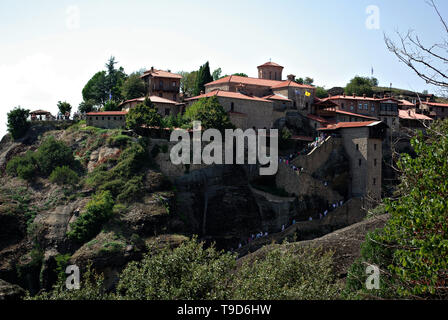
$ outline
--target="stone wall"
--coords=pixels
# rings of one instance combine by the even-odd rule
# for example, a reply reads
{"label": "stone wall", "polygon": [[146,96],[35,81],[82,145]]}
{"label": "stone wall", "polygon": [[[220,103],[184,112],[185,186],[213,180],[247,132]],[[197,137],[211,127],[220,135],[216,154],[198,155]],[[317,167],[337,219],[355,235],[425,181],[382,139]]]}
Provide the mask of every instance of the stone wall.
{"label": "stone wall", "polygon": [[115,129],[124,128],[126,124],[126,117],[123,115],[116,116],[112,116],[108,115],[109,116],[87,116],[86,124],[89,126],[92,126],[100,128],[111,129]]}

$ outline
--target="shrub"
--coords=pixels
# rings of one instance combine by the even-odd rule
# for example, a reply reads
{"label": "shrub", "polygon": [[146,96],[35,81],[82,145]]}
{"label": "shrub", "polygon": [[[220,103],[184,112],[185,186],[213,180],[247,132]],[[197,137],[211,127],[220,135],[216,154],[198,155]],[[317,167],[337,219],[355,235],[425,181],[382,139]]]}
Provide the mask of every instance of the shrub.
{"label": "shrub", "polygon": [[11,135],[13,139],[18,139],[24,136],[30,126],[30,122],[28,120],[30,110],[23,109],[20,107],[16,107],[7,114],[8,121],[7,124],[8,131]]}
{"label": "shrub", "polygon": [[113,147],[126,147],[131,140],[132,142],[132,138],[126,135],[122,135],[121,134],[117,135],[110,137],[107,141],[108,146]]}
{"label": "shrub", "polygon": [[78,183],[79,179],[78,175],[71,169],[67,166],[63,166],[61,167],[56,167],[52,172],[50,176],[50,181],[57,184],[62,185],[67,184],[71,185],[75,185]]}
{"label": "shrub", "polygon": [[123,203],[131,202],[132,201],[138,199],[141,195],[144,187],[143,184],[143,178],[140,176],[136,176],[131,179],[127,181],[123,188],[121,193],[119,194],[117,198],[118,202]]}
{"label": "shrub", "polygon": [[224,254],[213,247],[205,248],[194,239],[182,244],[174,250],[166,248],[156,253],[149,253],[145,255],[142,261],[129,263],[122,273],[117,287],[118,293],[126,299],[145,300],[193,299],[197,300],[218,298],[223,299],[227,297],[228,280],[226,281],[235,265],[235,257],[228,253]]}
{"label": "shrub", "polygon": [[37,173],[37,169],[36,162],[34,158],[34,154],[32,151],[28,151],[24,156],[17,156],[13,158],[7,163],[6,170],[7,174],[11,176],[17,176],[25,180],[31,180],[35,177]]}
{"label": "shrub", "polygon": [[79,216],[75,222],[71,224],[71,230],[66,234],[70,239],[80,243],[83,243],[92,238],[101,230],[102,225],[112,217],[114,202],[110,192],[105,191],[94,196],[92,200],[87,204],[85,212]]}
{"label": "shrub", "polygon": [[336,299],[339,297],[340,287],[336,284],[331,265],[332,263],[332,253],[323,253],[320,249],[300,248],[292,252],[291,248],[277,248],[269,251],[263,259],[259,259],[252,263],[246,261],[236,275],[232,299],[251,300],[304,300],[317,299],[321,300]]}
{"label": "shrub", "polygon": [[74,157],[71,149],[62,142],[58,141],[52,136],[49,136],[41,145],[37,151],[34,156],[42,174],[46,176],[50,175],[53,170],[57,167],[67,166],[71,166],[75,164]]}
{"label": "shrub", "polygon": [[218,100],[216,96],[208,98],[203,98],[192,104],[186,111],[184,115],[184,120],[191,128],[192,124],[192,121],[201,121],[201,124],[204,129],[208,129],[213,128],[222,131],[225,129],[229,129],[234,128],[233,124],[231,123],[227,113]]}

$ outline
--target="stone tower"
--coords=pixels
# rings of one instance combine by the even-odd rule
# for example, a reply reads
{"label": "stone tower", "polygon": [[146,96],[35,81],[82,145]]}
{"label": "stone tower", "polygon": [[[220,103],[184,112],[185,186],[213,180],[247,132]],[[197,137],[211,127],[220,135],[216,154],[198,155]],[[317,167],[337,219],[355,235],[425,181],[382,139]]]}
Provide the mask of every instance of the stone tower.
{"label": "stone tower", "polygon": [[273,62],[267,62],[257,67],[258,69],[258,78],[261,79],[276,80],[281,81],[282,79],[282,72],[284,67],[277,64]]}

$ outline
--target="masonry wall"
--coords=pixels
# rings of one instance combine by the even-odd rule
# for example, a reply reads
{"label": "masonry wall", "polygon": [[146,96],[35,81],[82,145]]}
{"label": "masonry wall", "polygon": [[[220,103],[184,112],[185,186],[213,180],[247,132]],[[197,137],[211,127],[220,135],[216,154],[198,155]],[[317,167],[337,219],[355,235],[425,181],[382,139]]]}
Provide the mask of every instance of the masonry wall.
{"label": "masonry wall", "polygon": [[247,115],[244,122],[243,121],[233,124],[240,126],[243,124],[244,126],[239,128],[244,130],[248,128],[252,128],[261,129],[265,128],[269,129],[272,128],[272,122],[273,102],[268,102],[258,101],[241,99],[237,99],[222,97],[218,97],[219,102],[227,112],[230,112],[232,104],[233,102],[233,111],[235,112],[242,113]]}
{"label": "masonry wall", "polygon": [[86,123],[89,126],[100,127],[98,128],[113,129],[124,128],[126,124],[125,116],[87,116]]}
{"label": "masonry wall", "polygon": [[379,139],[369,139],[369,127],[363,127],[361,128],[346,128],[341,130],[344,147],[350,159],[350,171],[352,180],[351,191],[352,196],[359,197],[370,196],[377,199],[381,198],[382,153],[382,141]]}

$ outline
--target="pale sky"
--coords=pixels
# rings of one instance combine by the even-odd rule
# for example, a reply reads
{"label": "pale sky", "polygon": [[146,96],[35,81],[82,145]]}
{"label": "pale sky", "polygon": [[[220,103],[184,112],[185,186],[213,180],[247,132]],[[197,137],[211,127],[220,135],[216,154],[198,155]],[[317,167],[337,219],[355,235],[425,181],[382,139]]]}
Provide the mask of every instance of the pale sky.
{"label": "pale sky", "polygon": [[[422,0],[362,0],[270,1],[258,0],[232,1],[178,1],[100,0],[96,1],[34,0],[0,0],[0,137],[6,133],[6,113],[17,105],[33,110],[42,109],[57,113],[57,101],[64,100],[70,103],[75,111],[82,100],[82,88],[97,71],[102,70],[112,54],[128,74],[143,68],[169,69],[174,72],[195,70],[208,60],[212,70],[221,67],[224,74],[241,72],[257,77],[257,66],[271,59],[285,67],[283,76],[292,73],[299,77],[313,77],[316,84],[328,88],[345,85],[355,75],[369,76],[372,68],[381,85],[421,91],[426,89],[431,92],[436,91],[426,84],[388,52],[383,40],[383,31],[392,36],[396,29],[403,32],[413,28],[430,44],[441,39],[443,30],[432,9]],[[366,10],[372,4],[379,9],[379,29],[370,29],[365,26],[369,15]],[[441,14],[448,14],[448,1],[437,0]]]}

